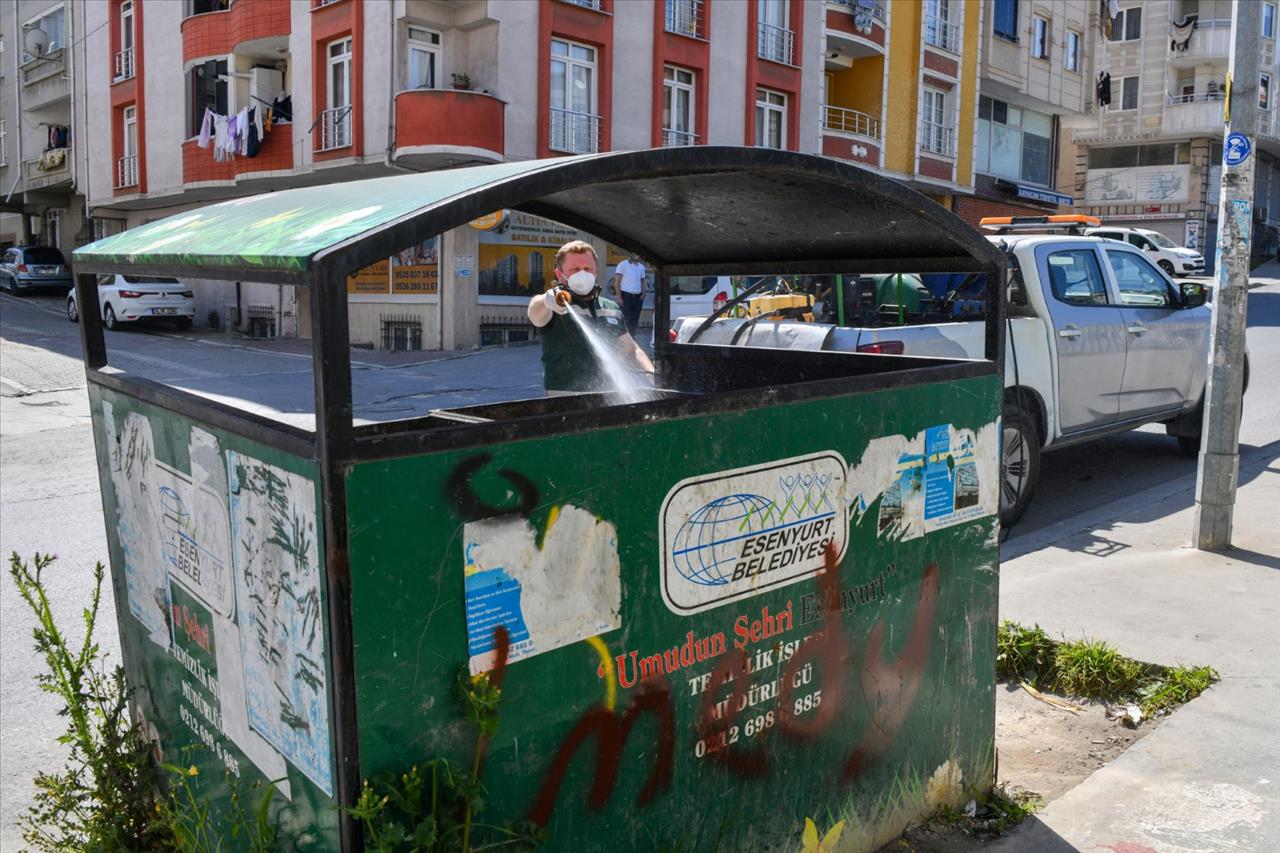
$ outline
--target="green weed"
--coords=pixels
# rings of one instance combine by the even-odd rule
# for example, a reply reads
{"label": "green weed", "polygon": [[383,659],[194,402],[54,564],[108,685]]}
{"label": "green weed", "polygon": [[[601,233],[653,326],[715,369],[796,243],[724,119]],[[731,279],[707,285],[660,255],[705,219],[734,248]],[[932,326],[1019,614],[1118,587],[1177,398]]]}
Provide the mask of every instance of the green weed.
{"label": "green weed", "polygon": [[1056,650],[1054,688],[1069,695],[1107,701],[1114,701],[1131,697],[1136,694],[1143,681],[1145,666],[1122,655],[1105,641],[1084,639],[1079,641],[1060,644]]}
{"label": "green weed", "polygon": [[964,811],[944,806],[935,817],[934,821],[955,827],[966,834],[987,839],[998,837],[1022,822],[1044,806],[1044,802],[1036,793],[1016,791],[1002,785],[992,789],[988,796],[975,799],[976,811],[972,817]]}
{"label": "green weed", "polygon": [[1056,674],[1055,655],[1058,644],[1038,625],[1028,628],[1007,620],[999,625],[997,633],[997,647],[996,672],[997,678],[1028,682],[1034,686],[1051,684]]}
{"label": "green weed", "polygon": [[1145,715],[1152,716],[1159,712],[1171,710],[1197,697],[1213,683],[1219,680],[1219,674],[1209,666],[1189,667],[1180,665],[1176,667],[1165,669],[1159,677],[1147,683],[1138,692],[1141,709]]}

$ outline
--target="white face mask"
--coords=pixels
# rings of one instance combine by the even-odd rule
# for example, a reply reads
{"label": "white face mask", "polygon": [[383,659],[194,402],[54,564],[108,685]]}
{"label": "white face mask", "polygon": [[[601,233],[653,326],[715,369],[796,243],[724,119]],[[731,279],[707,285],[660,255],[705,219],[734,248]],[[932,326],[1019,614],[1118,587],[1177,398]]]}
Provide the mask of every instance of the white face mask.
{"label": "white face mask", "polygon": [[572,292],[578,295],[584,296],[589,294],[596,288],[596,279],[594,273],[586,270],[581,270],[568,277],[567,283]]}

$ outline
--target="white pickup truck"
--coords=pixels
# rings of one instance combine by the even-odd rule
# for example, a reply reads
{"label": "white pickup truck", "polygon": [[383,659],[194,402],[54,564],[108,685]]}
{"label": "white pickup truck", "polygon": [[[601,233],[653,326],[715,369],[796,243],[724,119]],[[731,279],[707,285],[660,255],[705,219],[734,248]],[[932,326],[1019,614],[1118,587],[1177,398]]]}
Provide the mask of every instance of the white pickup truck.
{"label": "white pickup truck", "polygon": [[[1188,453],[1198,453],[1211,317],[1202,285],[1190,281],[1177,286],[1137,248],[1117,241],[1085,236],[1015,234],[989,237],[1009,255],[1010,276],[1007,313],[1004,411],[1002,421],[1002,524],[1011,525],[1023,514],[1036,488],[1041,452],[1160,421]],[[691,340],[705,317],[683,317],[673,325],[675,342],[872,352],[959,358],[982,358],[984,347],[984,323],[971,321],[858,329],[803,321],[755,322],[737,318],[720,318]]]}

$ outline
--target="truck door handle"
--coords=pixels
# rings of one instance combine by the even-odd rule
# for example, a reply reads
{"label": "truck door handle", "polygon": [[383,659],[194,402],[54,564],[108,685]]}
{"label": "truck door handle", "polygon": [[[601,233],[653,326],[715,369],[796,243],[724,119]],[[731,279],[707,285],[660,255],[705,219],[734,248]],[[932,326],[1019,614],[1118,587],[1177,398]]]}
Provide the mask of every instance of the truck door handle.
{"label": "truck door handle", "polygon": [[1133,334],[1142,335],[1146,330],[1145,325],[1140,322],[1135,322],[1135,323],[1126,327],[1128,332]]}
{"label": "truck door handle", "polygon": [[1068,325],[1058,331],[1059,337],[1071,339],[1081,336],[1084,333],[1074,325]]}

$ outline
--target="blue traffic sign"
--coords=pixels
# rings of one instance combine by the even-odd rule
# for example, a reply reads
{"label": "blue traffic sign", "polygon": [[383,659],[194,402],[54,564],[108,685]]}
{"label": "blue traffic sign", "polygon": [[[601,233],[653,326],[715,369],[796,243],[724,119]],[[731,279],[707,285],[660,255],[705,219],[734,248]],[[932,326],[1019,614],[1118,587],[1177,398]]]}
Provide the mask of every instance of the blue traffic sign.
{"label": "blue traffic sign", "polygon": [[1251,153],[1252,146],[1250,140],[1242,133],[1231,133],[1226,138],[1224,142],[1223,159],[1225,164],[1229,166],[1236,166],[1244,162]]}

